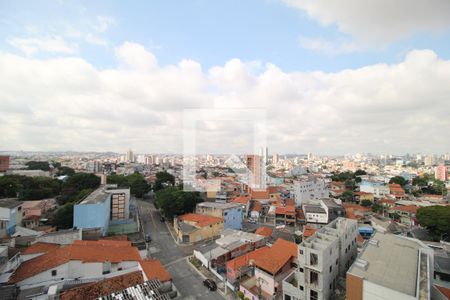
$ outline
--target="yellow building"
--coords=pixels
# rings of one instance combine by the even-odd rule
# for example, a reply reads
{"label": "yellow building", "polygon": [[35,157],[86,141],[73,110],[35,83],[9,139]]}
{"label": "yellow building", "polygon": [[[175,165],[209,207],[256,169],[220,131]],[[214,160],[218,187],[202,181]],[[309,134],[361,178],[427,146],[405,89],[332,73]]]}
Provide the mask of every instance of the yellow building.
{"label": "yellow building", "polygon": [[174,226],[175,231],[179,242],[187,243],[191,243],[213,238],[220,235],[220,234],[224,228],[224,220],[223,218],[191,213],[182,215],[175,219]]}
{"label": "yellow building", "polygon": [[373,202],[374,200],[374,195],[373,193],[361,192],[355,192],[354,195],[355,201],[358,203],[362,203],[364,201],[369,201]]}

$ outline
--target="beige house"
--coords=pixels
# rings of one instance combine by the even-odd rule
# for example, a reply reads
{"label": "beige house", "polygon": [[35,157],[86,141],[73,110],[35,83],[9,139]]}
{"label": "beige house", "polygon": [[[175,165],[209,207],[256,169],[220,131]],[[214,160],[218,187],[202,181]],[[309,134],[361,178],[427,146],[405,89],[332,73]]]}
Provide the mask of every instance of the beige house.
{"label": "beige house", "polygon": [[200,214],[190,213],[175,218],[174,223],[174,228],[179,242],[188,243],[198,242],[199,241],[212,238],[220,235],[220,234],[224,228],[224,220],[223,218],[204,215]]}

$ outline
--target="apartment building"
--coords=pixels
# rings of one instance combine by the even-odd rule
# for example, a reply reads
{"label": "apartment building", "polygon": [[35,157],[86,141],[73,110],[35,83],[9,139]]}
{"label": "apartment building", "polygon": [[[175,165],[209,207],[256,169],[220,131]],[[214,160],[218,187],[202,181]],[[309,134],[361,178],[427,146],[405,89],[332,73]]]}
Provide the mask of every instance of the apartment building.
{"label": "apartment building", "polygon": [[229,229],[236,229],[238,230],[242,228],[243,215],[242,210],[242,206],[237,203],[205,202],[196,204],[196,213],[215,217],[219,217],[224,219],[224,228]]}
{"label": "apartment building", "polygon": [[357,221],[339,217],[335,220],[326,226],[318,230],[308,238],[307,238],[298,246],[298,268],[283,281],[283,299],[290,300],[298,299],[303,300],[320,300],[331,299],[337,286],[338,279],[346,274],[348,269],[356,258],[357,254],[357,242],[358,228]]}
{"label": "apartment building", "polygon": [[311,176],[307,180],[301,181],[296,181],[294,184],[295,204],[300,207],[302,204],[311,200],[315,200],[323,198],[329,197],[329,190],[324,180]]}
{"label": "apartment building", "polygon": [[130,189],[118,189],[116,185],[106,185],[100,187],[94,191],[84,199],[74,206],[74,212],[73,223],[76,228],[90,229],[99,228],[103,235],[107,233],[110,221],[120,220],[129,218],[129,213]]}
{"label": "apartment building", "polygon": [[433,250],[418,240],[390,234],[377,232],[365,247],[358,258],[347,272],[346,283],[346,295],[347,300],[358,300],[367,299],[380,300],[389,299],[410,300],[417,299],[421,300],[430,299],[431,293],[431,284],[434,265]]}

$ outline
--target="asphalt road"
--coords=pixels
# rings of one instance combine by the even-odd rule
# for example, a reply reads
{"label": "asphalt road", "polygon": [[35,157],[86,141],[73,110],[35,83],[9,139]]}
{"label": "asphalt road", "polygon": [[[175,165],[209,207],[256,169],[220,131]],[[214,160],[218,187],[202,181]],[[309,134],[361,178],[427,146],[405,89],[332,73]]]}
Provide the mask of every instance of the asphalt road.
{"label": "asphalt road", "polygon": [[152,239],[149,249],[149,257],[159,259],[172,276],[174,284],[181,294],[181,299],[201,299],[208,300],[210,299],[223,300],[223,298],[217,291],[213,292],[209,291],[203,284],[203,279],[189,264],[185,258],[192,254],[192,248],[188,247],[178,246],[173,239],[165,224],[161,222],[159,213],[154,207],[152,203],[141,201],[136,201],[139,207],[145,233],[150,235]]}

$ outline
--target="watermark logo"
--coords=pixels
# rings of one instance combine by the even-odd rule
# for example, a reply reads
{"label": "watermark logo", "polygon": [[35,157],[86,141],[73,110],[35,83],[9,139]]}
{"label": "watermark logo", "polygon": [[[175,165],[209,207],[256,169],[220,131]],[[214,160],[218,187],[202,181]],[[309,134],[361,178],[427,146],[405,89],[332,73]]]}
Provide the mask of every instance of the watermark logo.
{"label": "watermark logo", "polygon": [[251,153],[244,154],[241,159],[238,154],[231,153],[228,158],[224,161],[224,165],[232,170],[237,176],[237,180],[253,189],[265,189],[267,178],[266,172],[267,146],[266,109],[256,108],[225,108],[221,109],[216,108],[212,109],[185,109],[183,112],[183,187],[184,191],[210,191],[215,192],[220,191],[221,183],[220,179],[200,179],[197,172],[197,163],[200,157],[205,154],[197,152],[197,142],[198,123],[203,122],[217,121],[224,122],[237,122],[244,121],[251,124],[253,136],[253,149]]}

